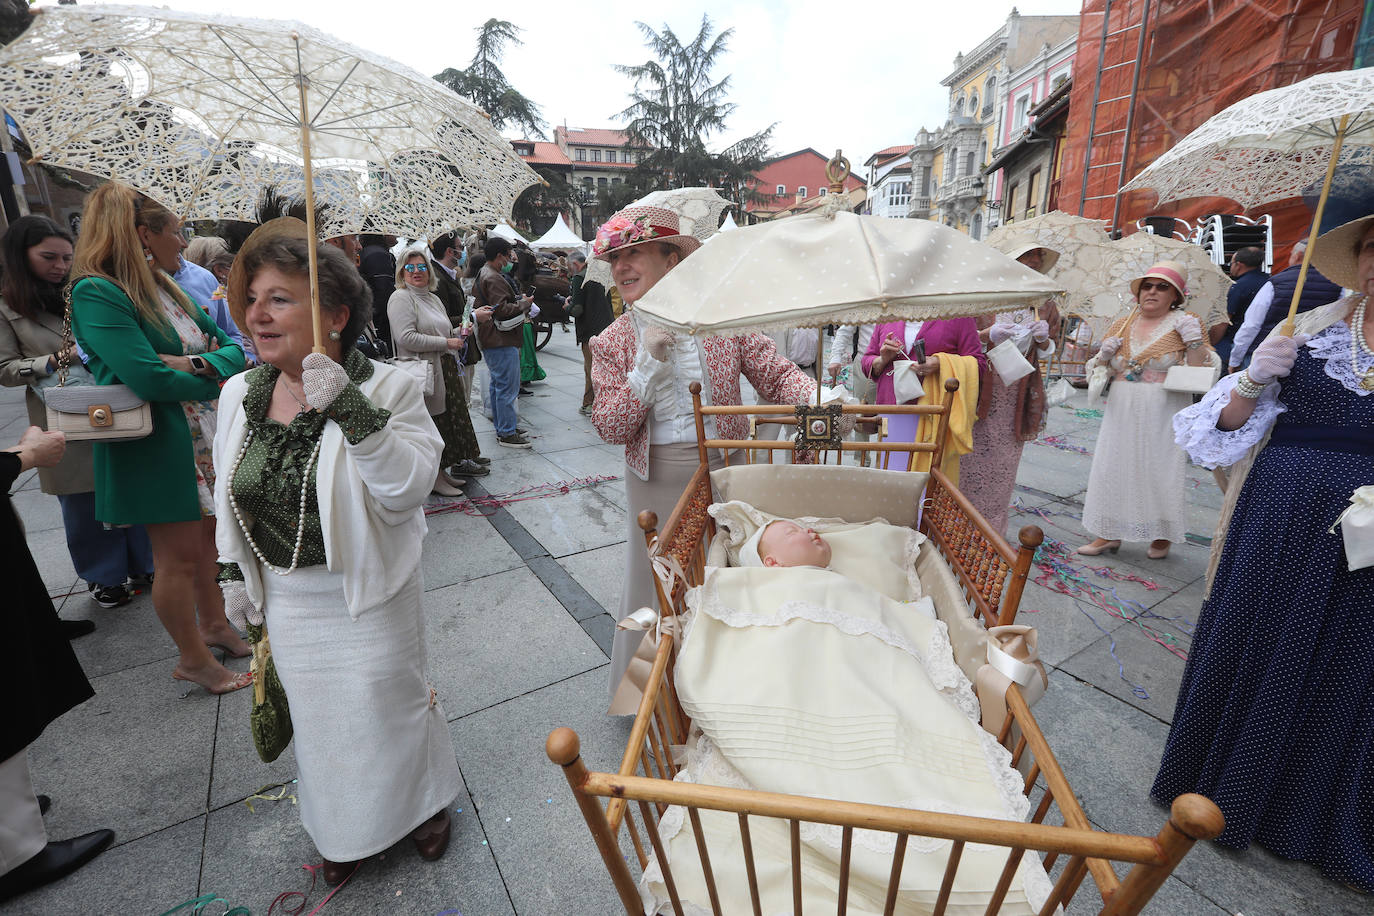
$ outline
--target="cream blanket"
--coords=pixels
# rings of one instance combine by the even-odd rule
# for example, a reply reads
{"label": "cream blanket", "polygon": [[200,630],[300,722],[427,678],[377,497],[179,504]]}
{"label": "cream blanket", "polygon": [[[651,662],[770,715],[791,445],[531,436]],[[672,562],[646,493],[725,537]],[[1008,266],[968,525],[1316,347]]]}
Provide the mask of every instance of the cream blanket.
{"label": "cream blanket", "polygon": [[[934,620],[928,598],[900,603],[835,572],[819,569],[714,569],[688,599],[692,610],[677,667],[677,687],[684,708],[694,720],[694,740],[678,780],[1023,821],[1029,810],[1008,753],[977,725],[978,706],[968,680],[954,663],[944,623]],[[700,816],[725,914],[752,912],[736,815],[702,810]],[[765,914],[791,913],[789,836],[786,822],[751,817],[751,833]],[[852,850],[849,913],[881,914],[895,840],[893,834],[857,830]],[[835,911],[842,828],[802,824],[803,892],[807,912]],[[937,898],[950,843],[914,836],[908,842],[897,913],[928,914]],[[660,824],[677,888],[688,913],[710,912],[691,826],[680,807],[672,807]],[[983,913],[1004,864],[1007,850],[971,844],[964,849],[948,913]],[[1051,889],[1037,856],[1027,855],[1001,912],[1009,914],[1035,913]],[[650,862],[640,886],[647,913],[672,912],[658,862]]]}

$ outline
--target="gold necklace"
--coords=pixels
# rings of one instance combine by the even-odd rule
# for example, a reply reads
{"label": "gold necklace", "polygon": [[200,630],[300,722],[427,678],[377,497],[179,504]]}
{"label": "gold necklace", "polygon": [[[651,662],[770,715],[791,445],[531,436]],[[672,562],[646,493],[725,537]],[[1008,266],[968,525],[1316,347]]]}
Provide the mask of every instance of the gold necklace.
{"label": "gold necklace", "polygon": [[282,388],[287,391],[292,398],[299,406],[298,413],[305,412],[312,409],[310,405],[297,396],[286,381],[283,375],[279,375],[278,380]]}

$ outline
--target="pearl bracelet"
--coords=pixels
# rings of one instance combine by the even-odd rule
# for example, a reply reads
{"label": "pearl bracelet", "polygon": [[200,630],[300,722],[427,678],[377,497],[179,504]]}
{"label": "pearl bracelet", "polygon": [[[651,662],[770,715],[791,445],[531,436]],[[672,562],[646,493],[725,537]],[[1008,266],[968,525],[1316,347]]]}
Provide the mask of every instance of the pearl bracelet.
{"label": "pearl bracelet", "polygon": [[1259,398],[1268,385],[1255,382],[1251,379],[1247,371],[1242,371],[1237,378],[1235,393],[1240,397],[1253,400]]}

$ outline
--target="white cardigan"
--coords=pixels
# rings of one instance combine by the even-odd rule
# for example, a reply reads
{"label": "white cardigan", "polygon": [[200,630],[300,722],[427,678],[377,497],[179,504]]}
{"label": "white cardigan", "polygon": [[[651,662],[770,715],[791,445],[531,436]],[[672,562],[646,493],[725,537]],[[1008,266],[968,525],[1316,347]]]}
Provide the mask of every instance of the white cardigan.
{"label": "white cardigan", "polygon": [[[392,412],[387,425],[355,445],[349,445],[335,422],[324,425],[316,475],[316,489],[328,570],[342,574],[345,603],[352,619],[385,603],[419,572],[422,542],[427,530],[422,507],[438,472],[443,443],[412,376],[391,366],[374,362],[374,373],[358,387],[374,405]],[[263,606],[262,574],[275,575],[260,568],[228,501],[229,472],[246,438],[247,424],[242,402],[247,389],[246,372],[232,377],[222,390],[218,405],[218,426],[214,444],[216,536],[220,562],[236,562],[243,573],[248,594],[259,609]]]}

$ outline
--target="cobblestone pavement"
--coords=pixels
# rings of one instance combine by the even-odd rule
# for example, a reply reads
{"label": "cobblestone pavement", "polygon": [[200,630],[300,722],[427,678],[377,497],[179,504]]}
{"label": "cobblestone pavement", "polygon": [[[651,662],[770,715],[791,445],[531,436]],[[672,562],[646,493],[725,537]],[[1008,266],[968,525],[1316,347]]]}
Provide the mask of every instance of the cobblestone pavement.
{"label": "cobblestone pavement", "polygon": [[[614,768],[626,739],[629,721],[604,717],[609,643],[623,569],[625,490],[618,479],[550,497],[513,502],[483,518],[452,511],[431,516],[424,557],[430,676],[446,709],[464,785],[455,804],[453,844],[441,862],[422,862],[408,840],[363,866],[322,910],[330,916],[354,914],[575,915],[617,913],[616,897],[560,773],[544,756],[544,739],[554,726],[576,728],[590,767]],[[266,766],[258,760],[248,736],[248,691],[218,698],[171,680],[175,651],[144,595],[118,610],[101,610],[88,598],[68,559],[57,501],[41,493],[33,472],[19,479],[13,499],[27,526],[32,551],[64,619],[96,619],[98,631],[73,643],[97,695],[50,727],[30,752],[36,787],[54,798],[46,827],[58,839],[108,825],[118,833],[115,846],[69,879],[0,907],[1,913],[54,915],[108,913],[156,916],[191,898],[211,893],[265,915],[277,894],[311,886],[301,865],[319,860],[293,806],[293,754]],[[1052,684],[1036,712],[1093,822],[1104,829],[1154,834],[1166,816],[1146,796],[1168,728],[1183,662],[1135,625],[1107,614],[1085,592],[1068,596],[1034,584],[1023,601],[1025,620],[1038,625]],[[532,451],[503,449],[480,414],[474,418],[493,470],[470,493],[508,494],[536,485],[623,473],[622,450],[604,445],[578,410],[583,383],[581,354],[570,335],[557,330],[540,359],[550,377],[520,402],[521,418],[535,437]],[[1255,848],[1240,854],[1204,844],[1189,854],[1146,912],[1205,916],[1369,913],[1371,902],[1303,865],[1285,862]],[[1144,545],[1126,545],[1103,565],[1137,578],[1113,582],[1086,572],[1087,580],[1164,618],[1152,622],[1187,649],[1186,623],[1195,619],[1220,494],[1208,472],[1189,470],[1190,539],[1162,563],[1146,560]],[[1071,405],[1054,409],[1047,437],[1026,447],[1010,529],[1038,523],[1049,537],[1076,546],[1086,535],[1077,523],[1099,416]],[[26,426],[21,390],[0,389],[0,440],[10,445]],[[1096,913],[1090,881],[1079,894],[1071,913]],[[321,882],[304,914],[325,898]]]}

